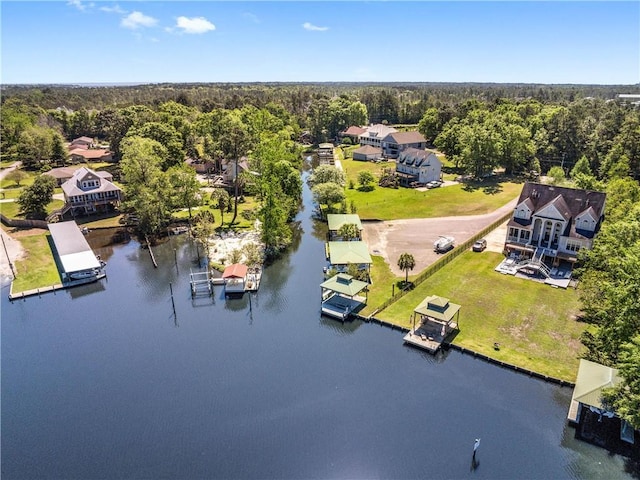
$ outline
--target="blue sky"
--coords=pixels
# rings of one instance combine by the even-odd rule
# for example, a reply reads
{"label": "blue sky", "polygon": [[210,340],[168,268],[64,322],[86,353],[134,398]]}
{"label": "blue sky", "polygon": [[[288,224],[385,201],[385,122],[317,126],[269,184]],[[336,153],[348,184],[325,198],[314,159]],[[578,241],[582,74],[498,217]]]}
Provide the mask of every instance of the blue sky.
{"label": "blue sky", "polygon": [[77,0],[40,2],[2,0],[1,6],[1,83],[219,82],[320,81],[496,82],[610,84],[635,84],[640,82],[640,2],[551,2],[416,2],[379,1],[185,2],[122,2]]}

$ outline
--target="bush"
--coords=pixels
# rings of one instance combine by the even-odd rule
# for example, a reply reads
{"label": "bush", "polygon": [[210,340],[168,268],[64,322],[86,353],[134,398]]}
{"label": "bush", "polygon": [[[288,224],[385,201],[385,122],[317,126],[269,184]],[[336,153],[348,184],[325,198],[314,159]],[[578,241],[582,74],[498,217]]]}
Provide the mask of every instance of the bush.
{"label": "bush", "polygon": [[347,145],[352,145],[353,143],[352,139],[349,137],[343,137],[342,140],[342,144]]}

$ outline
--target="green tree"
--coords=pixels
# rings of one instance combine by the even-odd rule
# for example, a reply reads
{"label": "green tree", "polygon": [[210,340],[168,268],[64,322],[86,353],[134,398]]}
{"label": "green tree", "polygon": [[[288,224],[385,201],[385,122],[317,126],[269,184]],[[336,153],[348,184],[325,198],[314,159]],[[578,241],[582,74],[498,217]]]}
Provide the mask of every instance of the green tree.
{"label": "green tree", "polygon": [[636,334],[629,342],[622,345],[617,366],[620,375],[624,380],[610,390],[603,392],[605,402],[613,406],[615,411],[619,417],[627,421],[636,429],[640,429],[640,334]]}
{"label": "green tree", "polygon": [[213,213],[209,210],[201,210],[194,217],[192,232],[197,241],[204,247],[208,256],[209,252],[209,240],[215,231],[215,219]]}
{"label": "green tree", "polygon": [[576,163],[572,169],[569,176],[573,179],[580,174],[589,176],[593,175],[588,159],[583,155]]}
{"label": "green tree", "polygon": [[53,195],[56,185],[56,181],[51,175],[39,175],[31,186],[25,188],[21,193],[17,200],[23,213],[28,217],[33,218],[44,218],[46,215],[46,206],[52,201]]}
{"label": "green tree", "polygon": [[372,184],[376,181],[372,173],[366,170],[364,170],[358,173],[358,182],[360,185],[360,189],[364,191],[369,191],[373,189]]}
{"label": "green tree", "polygon": [[221,224],[224,224],[224,212],[230,204],[230,197],[227,191],[222,188],[215,188],[211,194],[211,199],[213,200],[215,207],[219,209],[221,217]]}
{"label": "green tree", "polygon": [[52,130],[51,156],[51,160],[56,164],[61,165],[66,165],[69,154],[67,149],[64,143],[64,140],[61,134]]}
{"label": "green tree", "polygon": [[397,264],[399,268],[405,272],[405,285],[409,284],[408,283],[408,274],[409,270],[413,270],[416,264],[415,259],[412,254],[406,253],[402,253],[399,258]]}
{"label": "green tree", "polygon": [[282,204],[281,199],[283,195],[281,188],[277,183],[265,183],[263,186],[263,199],[259,214],[262,221],[262,240],[265,245],[265,253],[268,258],[274,258],[280,251],[291,243],[291,232],[287,224],[287,213]]}
{"label": "green tree", "polygon": [[314,169],[313,173],[309,176],[308,181],[312,186],[324,183],[333,183],[344,187],[346,180],[346,176],[343,171],[334,166],[328,165],[321,165]]}
{"label": "green tree", "polygon": [[5,180],[14,182],[16,186],[20,187],[22,182],[30,176],[25,172],[20,169],[15,168],[5,176]]}
{"label": "green tree", "polygon": [[162,172],[161,168],[164,158],[166,158],[166,150],[161,144],[154,140],[142,137],[132,136],[124,139],[121,146],[122,158],[120,164],[125,181],[132,186],[146,184]]}
{"label": "green tree", "polygon": [[168,178],[172,188],[172,192],[174,196],[174,203],[175,207],[188,209],[189,219],[192,219],[192,208],[200,204],[201,202],[200,189],[200,185],[197,179],[196,172],[189,166],[182,164],[183,165],[171,167],[167,172]]}
{"label": "green tree", "polygon": [[546,175],[551,178],[551,185],[558,185],[562,184],[565,180],[565,173],[563,169],[559,166],[553,166]]}
{"label": "green tree", "polygon": [[343,187],[341,185],[331,182],[315,184],[312,188],[312,192],[314,200],[318,205],[327,205],[329,211],[332,211],[332,206],[345,200],[345,195]]}
{"label": "green tree", "polygon": [[135,136],[142,137],[154,140],[164,147],[166,154],[163,159],[162,169],[166,170],[172,166],[181,165],[184,160],[183,140],[182,136],[172,125],[159,122],[149,122],[137,128],[131,128],[126,136]]}
{"label": "green tree", "polygon": [[345,223],[338,229],[337,234],[341,238],[346,241],[359,240],[360,238],[360,231],[357,225],[352,223]]}

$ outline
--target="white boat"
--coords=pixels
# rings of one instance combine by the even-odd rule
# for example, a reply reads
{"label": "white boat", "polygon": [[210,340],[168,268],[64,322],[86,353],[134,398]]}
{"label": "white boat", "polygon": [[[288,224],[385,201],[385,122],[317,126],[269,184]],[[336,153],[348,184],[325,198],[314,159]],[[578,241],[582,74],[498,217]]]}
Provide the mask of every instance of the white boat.
{"label": "white boat", "polygon": [[445,236],[441,236],[434,244],[434,250],[438,253],[446,252],[453,248],[455,244],[455,241],[453,237]]}

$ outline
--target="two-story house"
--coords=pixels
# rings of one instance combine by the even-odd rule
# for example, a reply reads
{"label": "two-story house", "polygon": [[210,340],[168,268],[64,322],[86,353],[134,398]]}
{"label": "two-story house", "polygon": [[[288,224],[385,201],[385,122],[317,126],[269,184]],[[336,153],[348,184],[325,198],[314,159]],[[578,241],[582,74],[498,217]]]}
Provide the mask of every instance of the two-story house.
{"label": "two-story house", "polygon": [[412,183],[426,184],[432,181],[439,181],[441,177],[441,170],[442,164],[434,152],[415,148],[407,148],[400,153],[396,162],[396,172],[399,178],[401,185],[408,186]]}
{"label": "two-story house", "polygon": [[399,154],[406,149],[411,148],[422,150],[426,149],[427,141],[419,131],[408,131],[406,132],[394,132],[387,135],[382,141],[383,154],[389,158],[398,158]]}
{"label": "two-story house", "polygon": [[523,258],[530,258],[556,266],[563,260],[573,263],[577,262],[577,253],[584,248],[590,248],[604,218],[606,193],[526,182],[524,186],[509,224],[504,248],[507,255],[516,254]]}
{"label": "two-story house", "polygon": [[366,131],[359,135],[358,138],[359,143],[363,146],[366,145],[370,145],[374,147],[382,148],[382,142],[388,135],[398,131],[394,128],[381,124],[377,124],[366,127]]}
{"label": "two-story house", "polygon": [[81,214],[89,214],[97,212],[105,212],[118,208],[123,198],[123,192],[119,187],[112,183],[112,175],[105,171],[101,171],[97,172],[85,167],[82,167],[74,172],[73,176],[62,185],[62,189],[64,194],[65,204],[64,211],[71,211],[72,215]]}

